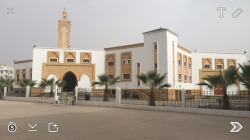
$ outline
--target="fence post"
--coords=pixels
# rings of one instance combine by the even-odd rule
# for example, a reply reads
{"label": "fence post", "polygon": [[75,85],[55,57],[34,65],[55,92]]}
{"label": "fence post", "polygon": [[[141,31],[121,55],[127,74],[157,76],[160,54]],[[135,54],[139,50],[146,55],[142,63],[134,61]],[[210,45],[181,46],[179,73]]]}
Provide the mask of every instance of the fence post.
{"label": "fence post", "polygon": [[26,96],[24,97],[29,97],[30,91],[30,87],[28,86],[26,86]]}
{"label": "fence post", "polygon": [[58,86],[56,84],[55,88],[54,99],[54,104],[59,104],[58,99]]}
{"label": "fence post", "polygon": [[185,98],[186,90],[182,89],[181,92],[181,100],[182,108],[185,108],[186,107],[185,102]]}
{"label": "fence post", "polygon": [[4,99],[6,97],[7,91],[7,87],[4,87]]}
{"label": "fence post", "polygon": [[116,103],[117,101],[120,106],[121,103],[121,90],[118,86],[116,89]]}
{"label": "fence post", "polygon": [[75,95],[77,101],[78,99],[78,86],[76,86],[75,89]]}

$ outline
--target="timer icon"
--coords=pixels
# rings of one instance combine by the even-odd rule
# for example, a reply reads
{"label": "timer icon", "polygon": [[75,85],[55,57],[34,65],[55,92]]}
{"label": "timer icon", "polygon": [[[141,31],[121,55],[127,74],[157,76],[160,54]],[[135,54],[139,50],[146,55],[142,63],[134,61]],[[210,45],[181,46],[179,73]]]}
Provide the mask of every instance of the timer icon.
{"label": "timer icon", "polygon": [[9,133],[10,131],[11,133],[16,132],[17,128],[16,123],[14,122],[9,122],[8,129]]}

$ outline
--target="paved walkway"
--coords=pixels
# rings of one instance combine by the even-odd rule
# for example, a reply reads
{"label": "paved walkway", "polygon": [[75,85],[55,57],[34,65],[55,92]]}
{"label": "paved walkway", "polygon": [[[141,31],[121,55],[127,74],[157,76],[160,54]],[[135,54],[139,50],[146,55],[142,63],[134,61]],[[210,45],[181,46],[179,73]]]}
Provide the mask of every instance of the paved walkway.
{"label": "paved walkway", "polygon": [[[250,118],[245,118],[229,117],[209,115],[190,114],[186,113],[164,112],[155,111],[135,110],[112,108],[81,106],[60,106],[48,104],[28,103],[23,102],[5,101],[0,100],[0,139],[3,140],[78,140],[143,140],[141,139],[150,140],[225,140],[236,140],[234,139],[246,140],[250,139]],[[229,131],[233,128],[229,121],[239,121],[243,126],[242,130],[238,133],[230,133]],[[48,122],[56,123],[58,126],[58,132],[48,132]],[[15,122],[17,127],[16,132],[10,133],[7,128],[10,122]],[[51,125],[51,131],[56,131],[56,127]],[[36,131],[27,131],[29,130],[38,130]],[[34,129],[30,128],[34,126]]]}

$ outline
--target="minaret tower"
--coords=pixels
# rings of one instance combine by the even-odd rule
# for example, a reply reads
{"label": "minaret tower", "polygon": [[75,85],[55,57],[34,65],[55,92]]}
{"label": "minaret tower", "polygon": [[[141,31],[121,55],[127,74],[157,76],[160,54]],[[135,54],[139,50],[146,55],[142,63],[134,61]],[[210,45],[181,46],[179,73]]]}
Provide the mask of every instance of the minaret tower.
{"label": "minaret tower", "polygon": [[70,42],[71,42],[70,34],[71,28],[70,30],[71,26],[71,22],[68,19],[68,14],[66,10],[66,7],[62,13],[62,20],[59,20],[58,23],[58,48],[70,48],[70,44],[71,46]]}

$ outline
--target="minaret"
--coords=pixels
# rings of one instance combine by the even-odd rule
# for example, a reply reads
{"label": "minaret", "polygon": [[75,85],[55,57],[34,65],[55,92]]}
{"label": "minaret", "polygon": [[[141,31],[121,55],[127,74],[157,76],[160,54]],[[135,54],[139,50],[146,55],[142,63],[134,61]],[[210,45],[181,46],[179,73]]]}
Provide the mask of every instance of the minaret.
{"label": "minaret", "polygon": [[70,44],[71,46],[70,42],[71,42],[70,34],[71,28],[70,30],[71,26],[71,22],[68,19],[68,14],[66,10],[66,7],[62,13],[62,20],[59,20],[58,23],[58,48],[70,48]]}

